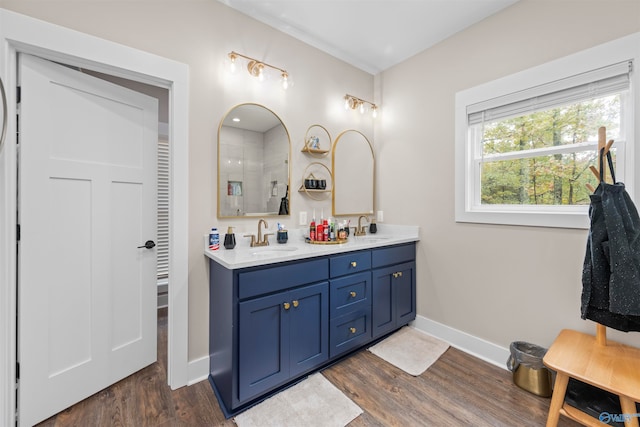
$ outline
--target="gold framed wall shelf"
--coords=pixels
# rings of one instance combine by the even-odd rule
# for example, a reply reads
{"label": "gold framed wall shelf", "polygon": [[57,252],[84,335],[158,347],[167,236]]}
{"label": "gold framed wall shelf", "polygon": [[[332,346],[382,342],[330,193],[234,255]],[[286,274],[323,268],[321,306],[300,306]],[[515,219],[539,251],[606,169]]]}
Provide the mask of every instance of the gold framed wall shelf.
{"label": "gold framed wall shelf", "polygon": [[305,194],[312,199],[317,200],[324,200],[328,194],[332,194],[333,190],[333,177],[330,169],[325,165],[319,162],[313,162],[308,165],[303,174],[301,185],[298,191]]}
{"label": "gold framed wall shelf", "polygon": [[332,141],[331,137],[326,128],[318,124],[313,124],[306,130],[304,141],[304,145],[301,151],[315,157],[324,157],[331,151]]}

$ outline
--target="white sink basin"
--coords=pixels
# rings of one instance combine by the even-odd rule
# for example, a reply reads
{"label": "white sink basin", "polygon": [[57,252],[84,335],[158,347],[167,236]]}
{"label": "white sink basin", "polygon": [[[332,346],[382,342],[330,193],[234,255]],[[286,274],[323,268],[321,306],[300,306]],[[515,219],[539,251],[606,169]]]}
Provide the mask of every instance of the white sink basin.
{"label": "white sink basin", "polygon": [[257,247],[251,248],[251,254],[255,256],[277,255],[281,255],[289,252],[293,252],[298,250],[298,248],[294,246],[266,246],[262,247]]}
{"label": "white sink basin", "polygon": [[354,237],[355,242],[371,243],[375,243],[384,241],[390,239],[390,237],[377,236],[371,235],[368,235],[364,236],[360,236]]}

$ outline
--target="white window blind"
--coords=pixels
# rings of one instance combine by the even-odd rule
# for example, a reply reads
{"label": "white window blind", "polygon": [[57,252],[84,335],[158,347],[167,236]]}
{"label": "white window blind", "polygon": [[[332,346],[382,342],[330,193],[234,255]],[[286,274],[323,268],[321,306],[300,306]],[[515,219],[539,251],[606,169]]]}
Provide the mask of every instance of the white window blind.
{"label": "white window blind", "polygon": [[487,100],[467,107],[468,124],[472,125],[510,117],[514,117],[586,99],[598,97],[626,90],[630,88],[630,78],[633,62],[629,60],[598,69],[517,92]]}
{"label": "white window blind", "polygon": [[157,252],[157,277],[159,282],[167,283],[169,269],[169,141],[161,137],[158,142],[158,163],[157,216],[157,244],[156,248]]}

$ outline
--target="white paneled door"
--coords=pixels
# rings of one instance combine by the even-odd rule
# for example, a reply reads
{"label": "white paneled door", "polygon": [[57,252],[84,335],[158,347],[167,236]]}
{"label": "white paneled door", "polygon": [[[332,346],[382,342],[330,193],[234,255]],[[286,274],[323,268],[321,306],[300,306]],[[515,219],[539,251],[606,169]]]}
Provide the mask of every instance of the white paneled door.
{"label": "white paneled door", "polygon": [[19,111],[19,207],[20,237],[18,251],[18,356],[20,371],[18,394],[19,425],[30,426],[47,418],[156,361],[156,248],[144,248],[145,242],[156,240],[156,194],[157,100],[89,76],[79,71],[31,56],[21,55],[19,59],[19,80],[21,88]]}

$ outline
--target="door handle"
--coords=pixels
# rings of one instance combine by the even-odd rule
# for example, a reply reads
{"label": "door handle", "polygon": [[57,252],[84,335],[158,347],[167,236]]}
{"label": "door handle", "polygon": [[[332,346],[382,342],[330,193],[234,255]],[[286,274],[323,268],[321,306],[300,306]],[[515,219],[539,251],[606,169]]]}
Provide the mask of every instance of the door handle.
{"label": "door handle", "polygon": [[154,241],[150,240],[147,240],[143,246],[139,246],[136,248],[142,248],[151,249],[155,247],[156,245]]}

